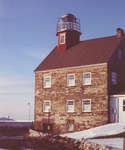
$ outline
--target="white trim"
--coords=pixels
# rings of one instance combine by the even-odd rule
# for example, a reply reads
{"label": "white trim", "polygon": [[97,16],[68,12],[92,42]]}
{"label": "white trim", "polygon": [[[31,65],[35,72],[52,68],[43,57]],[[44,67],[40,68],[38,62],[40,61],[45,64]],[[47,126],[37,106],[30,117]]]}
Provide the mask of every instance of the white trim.
{"label": "white trim", "polygon": [[[82,78],[82,84],[85,85],[91,85],[92,84],[91,81],[92,77],[92,73],[90,72],[84,72]],[[90,82],[88,83],[84,83],[84,75],[86,74],[90,74]]]}
{"label": "white trim", "polygon": [[110,98],[119,97],[125,97],[125,94],[113,94],[115,95],[111,95]]}
{"label": "white trim", "polygon": [[[43,103],[43,112],[51,112],[51,101],[49,100],[44,100]],[[45,102],[49,102],[50,104],[50,110],[49,111],[45,111],[44,108],[44,104]]]}
{"label": "white trim", "polygon": [[[66,111],[67,113],[71,113],[75,112],[75,101],[73,100],[66,100]],[[67,108],[68,104],[69,101],[73,101],[73,111],[68,111],[68,106]]]}
{"label": "white trim", "polygon": [[94,67],[103,65],[107,65],[107,63],[101,63],[97,64],[85,65],[80,66],[68,67],[57,68],[53,69],[49,69],[45,70],[35,71],[36,72],[43,72],[56,71],[65,70],[74,69],[78,69],[90,67]]}
{"label": "white trim", "polygon": [[[75,85],[75,74],[67,74],[67,86],[76,86]],[[69,85],[68,79],[68,75],[69,76],[72,75],[74,76],[74,82],[73,80],[74,83],[71,85]]]}
{"label": "white trim", "polygon": [[[91,99],[82,99],[82,112],[91,112]],[[84,110],[83,107],[83,102],[88,100],[90,103],[90,110]]]}
{"label": "white trim", "polygon": [[[43,75],[43,88],[51,88],[51,75]],[[49,86],[45,86],[45,78],[50,78],[50,85]]]}

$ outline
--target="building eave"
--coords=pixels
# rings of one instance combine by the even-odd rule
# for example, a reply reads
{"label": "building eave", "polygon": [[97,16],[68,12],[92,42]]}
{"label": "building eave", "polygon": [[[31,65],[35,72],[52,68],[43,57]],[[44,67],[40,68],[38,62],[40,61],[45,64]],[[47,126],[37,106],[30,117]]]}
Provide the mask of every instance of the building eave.
{"label": "building eave", "polygon": [[125,98],[125,93],[123,94],[115,94],[110,96],[110,98],[117,97],[123,97],[124,96]]}
{"label": "building eave", "polygon": [[103,63],[93,64],[80,66],[66,67],[53,69],[44,70],[34,71],[35,73],[38,72],[46,72],[55,71],[64,70],[77,69],[90,67],[94,67],[103,65],[107,65],[109,63],[105,62]]}

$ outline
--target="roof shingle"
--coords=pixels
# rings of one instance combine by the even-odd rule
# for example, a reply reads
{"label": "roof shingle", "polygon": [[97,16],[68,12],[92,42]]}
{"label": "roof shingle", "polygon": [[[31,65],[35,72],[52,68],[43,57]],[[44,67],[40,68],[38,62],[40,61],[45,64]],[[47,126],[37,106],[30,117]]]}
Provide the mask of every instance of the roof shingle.
{"label": "roof shingle", "polygon": [[110,37],[99,38],[90,40],[82,41],[76,45],[69,49],[64,51],[59,51],[56,46],[52,51],[41,63],[35,70],[36,71],[48,70],[53,69],[68,67],[82,66],[85,65],[96,64],[101,63],[108,62],[113,53],[119,45],[120,42],[116,36],[108,36]]}

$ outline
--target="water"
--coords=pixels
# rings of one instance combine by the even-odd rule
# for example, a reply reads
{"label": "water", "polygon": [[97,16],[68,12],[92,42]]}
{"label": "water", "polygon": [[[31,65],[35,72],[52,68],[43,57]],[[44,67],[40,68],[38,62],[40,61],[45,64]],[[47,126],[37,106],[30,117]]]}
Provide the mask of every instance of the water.
{"label": "water", "polygon": [[0,148],[0,150],[50,150],[52,149],[40,148],[28,148],[24,147],[20,146],[22,147],[18,146],[20,147],[12,147],[8,148],[10,147],[6,148]]}
{"label": "water", "polygon": [[0,148],[0,150],[48,150],[44,148],[38,149],[30,148],[22,147],[18,147],[16,148]]}
{"label": "water", "polygon": [[3,147],[0,148],[0,150],[52,150],[44,147],[40,147],[32,148],[30,146],[30,148],[23,146],[18,145],[18,146],[13,147],[8,145],[7,148]]}
{"label": "water", "polygon": [[25,129],[15,128],[17,129],[13,128],[0,128],[0,150],[57,150],[59,149],[55,149],[51,146],[46,146],[46,144],[40,142],[35,140],[24,140],[24,136],[28,131],[27,129],[23,130]]}
{"label": "water", "polygon": [[53,148],[49,148],[44,146],[39,142],[28,141],[18,140],[3,140],[1,141],[0,139],[0,150],[55,150]]}
{"label": "water", "polygon": [[28,147],[17,145],[19,146],[13,147],[8,145],[7,147],[9,148],[2,147],[4,148],[0,148],[0,150],[52,150],[44,147],[32,148],[26,148]]}
{"label": "water", "polygon": [[[32,150],[34,149],[28,148],[22,148],[20,149],[20,148],[16,150]],[[0,148],[0,150],[15,150],[12,148],[8,148],[10,149],[6,148]]]}

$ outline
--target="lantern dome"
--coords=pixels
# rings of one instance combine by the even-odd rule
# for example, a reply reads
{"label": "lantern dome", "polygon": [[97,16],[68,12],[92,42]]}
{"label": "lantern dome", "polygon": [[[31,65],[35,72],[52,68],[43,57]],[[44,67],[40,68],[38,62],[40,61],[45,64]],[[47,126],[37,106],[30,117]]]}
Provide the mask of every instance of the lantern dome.
{"label": "lantern dome", "polygon": [[65,30],[74,30],[80,32],[80,20],[77,18],[72,14],[67,14],[65,15],[60,18],[59,19],[57,23],[57,33],[60,32],[64,31]]}

